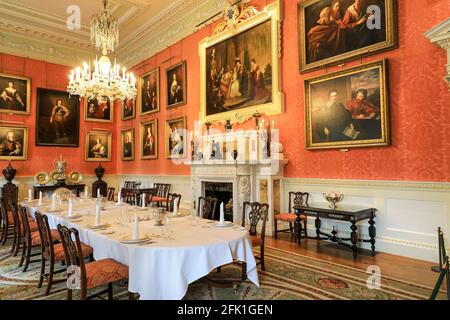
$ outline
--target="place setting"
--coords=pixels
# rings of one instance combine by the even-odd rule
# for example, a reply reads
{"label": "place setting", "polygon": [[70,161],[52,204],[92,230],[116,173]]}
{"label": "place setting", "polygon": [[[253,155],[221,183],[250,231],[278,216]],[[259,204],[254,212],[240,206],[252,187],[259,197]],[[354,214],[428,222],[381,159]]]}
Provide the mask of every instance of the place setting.
{"label": "place setting", "polygon": [[150,236],[145,234],[140,234],[139,229],[139,218],[137,213],[135,212],[133,221],[132,226],[131,234],[129,233],[124,236],[121,237],[120,242],[124,244],[136,244],[140,245],[143,244],[147,244],[153,242]]}
{"label": "place setting", "polygon": [[96,205],[95,210],[95,220],[93,224],[88,224],[87,223],[86,228],[93,230],[103,230],[109,228],[111,225],[107,223],[102,223],[101,220],[101,215],[100,210],[101,212],[100,206]]}

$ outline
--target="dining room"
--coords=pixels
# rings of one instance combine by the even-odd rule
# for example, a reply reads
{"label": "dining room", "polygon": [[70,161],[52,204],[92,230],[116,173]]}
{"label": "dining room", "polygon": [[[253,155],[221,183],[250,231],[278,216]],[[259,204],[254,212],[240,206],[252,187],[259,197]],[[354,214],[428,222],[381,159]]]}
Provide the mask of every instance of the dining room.
{"label": "dining room", "polygon": [[[59,0],[0,0],[0,197],[0,300],[103,300],[200,302],[233,300],[238,303],[225,309],[229,316],[242,311],[249,315],[272,316],[277,302],[322,301],[450,300],[449,251],[450,215],[450,147],[446,133],[450,120],[447,110],[450,105],[450,0],[425,1],[417,0],[253,0],[249,1],[217,0],[170,1],[158,0]],[[177,314],[212,317],[214,309],[190,309],[187,302]]]}

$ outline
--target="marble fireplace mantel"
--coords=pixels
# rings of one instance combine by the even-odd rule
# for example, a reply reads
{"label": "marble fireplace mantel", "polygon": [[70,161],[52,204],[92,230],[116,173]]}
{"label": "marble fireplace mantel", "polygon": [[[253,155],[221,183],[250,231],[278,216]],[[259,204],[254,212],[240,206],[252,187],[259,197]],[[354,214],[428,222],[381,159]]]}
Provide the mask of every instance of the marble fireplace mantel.
{"label": "marble fireplace mantel", "polygon": [[[228,183],[233,183],[233,219],[235,223],[241,223],[242,219],[242,204],[246,201],[259,201],[269,203],[269,215],[267,223],[266,232],[268,235],[272,235],[274,208],[276,212],[282,207],[281,203],[274,204],[274,181],[278,181],[283,178],[285,165],[289,162],[287,159],[266,159],[268,160],[246,161],[226,161],[220,160],[194,161],[187,163],[191,168],[191,183],[193,199],[198,199],[198,197],[205,195],[205,182]],[[263,197],[261,193],[261,185],[267,186]],[[276,184],[280,189],[281,183]],[[282,190],[278,190],[279,194],[281,195]],[[273,207],[277,205],[278,209]],[[281,202],[282,197],[279,197]]]}
{"label": "marble fireplace mantel", "polygon": [[430,30],[425,33],[425,35],[431,42],[436,44],[442,48],[447,51],[447,75],[443,78],[448,84],[450,91],[450,17],[444,21]]}

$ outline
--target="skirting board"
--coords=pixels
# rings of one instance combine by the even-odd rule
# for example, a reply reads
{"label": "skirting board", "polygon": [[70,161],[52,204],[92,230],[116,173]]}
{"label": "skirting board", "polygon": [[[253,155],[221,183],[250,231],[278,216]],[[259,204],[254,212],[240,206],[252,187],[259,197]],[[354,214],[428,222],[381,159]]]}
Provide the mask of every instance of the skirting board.
{"label": "skirting board", "polygon": [[[429,261],[438,261],[437,230],[439,226],[443,229],[447,241],[450,228],[450,183],[403,182],[391,181],[367,181],[287,178],[282,181],[282,199],[281,204],[284,212],[288,212],[288,192],[293,191],[302,191],[310,193],[310,202],[324,202],[322,194],[332,191],[345,194],[344,202],[350,204],[358,204],[378,208],[376,221],[377,233],[376,251],[383,252]],[[187,175],[180,176],[124,175],[105,175],[104,180],[117,191],[124,181],[141,181],[143,186],[152,186],[154,182],[168,183],[172,184],[172,191],[182,194],[182,206],[188,209],[192,207],[191,177]],[[332,231],[333,225],[341,236],[347,237],[349,233],[349,226],[344,223],[338,223],[331,220],[324,220],[322,224],[324,232]],[[34,184],[33,177],[17,177],[14,181],[19,187],[19,199],[25,199],[28,189]],[[358,224],[358,232],[361,237],[368,237],[367,222]],[[85,175],[82,182],[90,186],[96,180],[95,175]],[[315,231],[313,218],[308,220],[308,234],[314,235]],[[267,234],[272,235],[274,230],[267,230]],[[5,183],[4,179],[0,179],[0,185]],[[367,244],[362,245],[367,248]]]}

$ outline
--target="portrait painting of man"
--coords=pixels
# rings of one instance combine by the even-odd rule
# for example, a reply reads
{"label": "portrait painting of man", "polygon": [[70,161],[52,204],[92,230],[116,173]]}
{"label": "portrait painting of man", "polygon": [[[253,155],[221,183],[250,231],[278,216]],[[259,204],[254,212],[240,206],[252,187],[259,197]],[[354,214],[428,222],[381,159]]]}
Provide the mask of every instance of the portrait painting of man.
{"label": "portrait painting of man", "polygon": [[125,121],[125,120],[129,120],[135,118],[136,103],[136,99],[124,99],[123,103],[122,104],[122,115],[121,119]]}
{"label": "portrait painting of man", "polygon": [[396,33],[395,0],[310,0],[299,4],[298,13],[299,17],[300,51],[300,64],[302,72],[341,62],[356,57],[370,54],[396,47]]}
{"label": "portrait painting of man", "polygon": [[167,69],[166,68],[167,90],[167,107],[170,108],[186,104],[186,89],[187,91],[186,82],[186,62],[184,61]]}
{"label": "portrait painting of man", "polygon": [[133,160],[134,158],[134,129],[128,129],[130,130],[125,130],[121,132],[121,146],[122,154],[121,152],[122,158],[121,156],[122,160]]}
{"label": "portrait painting of man", "polygon": [[166,154],[167,158],[184,158],[186,155],[186,118],[184,117],[170,120],[166,120]]}
{"label": "portrait painting of man", "polygon": [[29,78],[21,77],[10,75],[0,73],[0,112],[16,114],[30,114],[31,90],[31,79]]}
{"label": "portrait painting of man", "polygon": [[24,127],[20,127],[6,126],[2,125],[4,126],[0,126],[0,160],[27,160],[28,140],[28,128]]}
{"label": "portrait painting of man", "polygon": [[157,119],[146,122],[142,123],[141,124],[140,138],[141,144],[141,159],[157,159],[158,155],[158,126]]}
{"label": "portrait painting of man", "polygon": [[156,112],[160,110],[159,87],[159,68],[157,67],[141,77],[140,80],[140,115]]}
{"label": "portrait painting of man", "polygon": [[111,161],[111,154],[112,134],[109,132],[99,132],[91,131],[86,134],[85,159],[87,161]]}
{"label": "portrait painting of man", "polygon": [[266,21],[250,29],[238,34],[233,37],[212,46],[206,49],[206,111],[207,116],[262,104],[266,104],[272,102],[272,52],[270,49],[272,44],[271,33],[271,21]]}
{"label": "portrait painting of man", "polygon": [[113,105],[108,97],[102,97],[98,98],[94,97],[95,98],[84,98],[84,111],[86,121],[105,122],[113,122]]}
{"label": "portrait painting of man", "polygon": [[79,143],[79,119],[80,103],[79,96],[69,96],[68,92],[46,89],[38,88],[37,90],[36,145],[41,146],[51,146],[78,147]]}
{"label": "portrait painting of man", "polygon": [[355,68],[307,80],[305,89],[307,93],[306,107],[307,131],[307,147],[311,149],[326,148],[339,148],[389,145],[388,92],[386,76],[387,61],[384,60]]}

